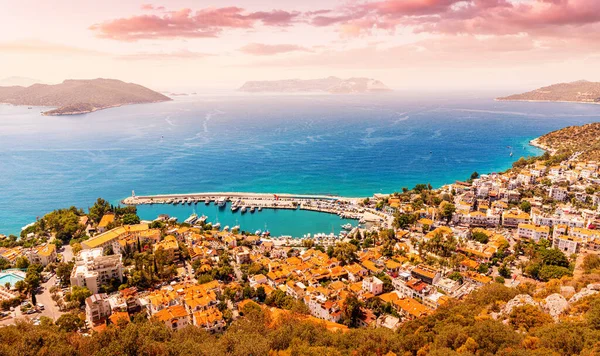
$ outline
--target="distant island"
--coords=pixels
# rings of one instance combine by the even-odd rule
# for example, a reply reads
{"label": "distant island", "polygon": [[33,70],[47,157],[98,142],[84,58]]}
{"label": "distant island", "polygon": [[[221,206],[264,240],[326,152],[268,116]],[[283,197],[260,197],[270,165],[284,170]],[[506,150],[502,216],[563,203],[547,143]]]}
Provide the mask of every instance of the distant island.
{"label": "distant island", "polygon": [[589,103],[600,104],[600,83],[581,80],[576,82],[555,84],[522,94],[517,94],[505,97],[498,98],[495,100],[504,101],[530,101],[553,102],[566,102]]}
{"label": "distant island", "polygon": [[343,79],[331,76],[326,78],[306,80],[294,79],[271,81],[249,81],[237,90],[245,92],[269,92],[290,93],[313,92],[325,92],[339,94],[364,93],[385,92],[393,91],[378,80],[367,78],[355,78]]}
{"label": "distant island", "polygon": [[46,115],[74,115],[88,113],[107,108],[130,104],[154,103],[173,100],[166,96],[142,86],[113,79],[104,79],[100,78],[87,80],[66,80],[57,85],[35,84],[26,87],[22,86],[16,86],[0,87],[0,103],[18,105],[57,107],[42,114]]}

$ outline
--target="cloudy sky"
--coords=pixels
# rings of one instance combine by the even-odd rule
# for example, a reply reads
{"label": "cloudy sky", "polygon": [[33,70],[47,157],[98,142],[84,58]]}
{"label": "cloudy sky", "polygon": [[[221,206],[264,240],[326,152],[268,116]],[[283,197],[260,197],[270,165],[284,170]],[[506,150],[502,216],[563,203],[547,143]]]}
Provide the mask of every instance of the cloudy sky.
{"label": "cloudy sky", "polygon": [[23,76],[54,83],[69,78],[109,77],[140,83],[156,89],[194,88],[235,88],[247,80],[268,79],[364,76],[376,78],[398,90],[527,89],[556,82],[584,79],[600,81],[600,0],[236,0],[166,0],[153,2],[126,0],[80,1],[0,0],[0,77]]}

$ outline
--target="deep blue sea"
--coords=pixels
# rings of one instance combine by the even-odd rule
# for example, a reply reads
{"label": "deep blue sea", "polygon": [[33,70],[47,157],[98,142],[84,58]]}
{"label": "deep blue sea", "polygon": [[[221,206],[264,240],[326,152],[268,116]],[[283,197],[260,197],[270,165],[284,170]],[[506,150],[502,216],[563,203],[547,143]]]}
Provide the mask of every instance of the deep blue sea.
{"label": "deep blue sea", "polygon": [[[466,178],[474,171],[482,173],[504,170],[521,156],[536,155],[541,152],[527,144],[529,140],[555,129],[597,121],[600,117],[600,106],[583,104],[496,102],[490,97],[428,95],[426,100],[407,97],[399,92],[387,95],[371,96],[290,95],[286,96],[243,95],[178,97],[174,102],[126,106],[78,116],[56,117],[40,116],[41,109],[0,105],[0,233],[18,233],[21,227],[52,209],[74,205],[86,209],[100,196],[114,203],[136,191],[136,195],[214,191],[235,191],[334,194],[348,196],[370,196],[374,193],[395,191],[423,182],[436,186]],[[265,211],[251,215],[217,214],[217,208],[198,204],[197,211],[209,215],[209,220],[232,226],[238,221],[242,228],[251,231],[267,226],[272,233],[299,236],[308,233],[339,231],[341,220],[334,215],[295,211]],[[162,212],[184,219],[193,211],[189,206],[170,207],[157,205],[138,208],[141,218],[152,219]]]}

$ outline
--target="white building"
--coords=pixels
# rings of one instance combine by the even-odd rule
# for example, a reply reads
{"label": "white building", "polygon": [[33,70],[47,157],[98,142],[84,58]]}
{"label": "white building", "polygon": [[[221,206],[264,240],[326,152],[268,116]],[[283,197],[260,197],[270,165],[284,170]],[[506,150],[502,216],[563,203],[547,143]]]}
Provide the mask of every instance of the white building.
{"label": "white building", "polygon": [[378,295],[382,293],[383,293],[383,285],[384,285],[382,281],[376,277],[368,277],[362,280],[362,289],[373,294],[374,295]]}
{"label": "white building", "polygon": [[557,248],[567,254],[571,254],[578,253],[582,243],[582,239],[576,237],[568,236],[558,236],[553,239],[553,248]]}
{"label": "white building", "polygon": [[83,250],[78,254],[70,279],[72,286],[86,287],[94,294],[98,293],[100,286],[110,283],[112,279],[123,280],[123,271],[122,256],[118,254],[103,256],[103,248],[94,248],[96,249]]}
{"label": "white building", "polygon": [[87,320],[93,324],[98,322],[107,318],[111,315],[111,308],[106,293],[100,294],[94,294],[90,297],[86,298],[85,303],[86,316]]}
{"label": "white building", "polygon": [[549,237],[550,228],[547,226],[538,226],[531,224],[519,224],[518,227],[517,234],[519,238],[531,239],[537,243],[541,239],[548,239]]}

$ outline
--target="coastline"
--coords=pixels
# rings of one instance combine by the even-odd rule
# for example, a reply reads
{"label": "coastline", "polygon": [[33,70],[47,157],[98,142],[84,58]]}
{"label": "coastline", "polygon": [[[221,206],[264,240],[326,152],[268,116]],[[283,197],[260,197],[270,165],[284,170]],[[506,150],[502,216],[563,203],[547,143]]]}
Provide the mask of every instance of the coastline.
{"label": "coastline", "polygon": [[539,140],[542,136],[539,137],[534,139],[529,142],[530,145],[538,148],[543,150],[543,151],[547,152],[552,155],[554,155],[555,154],[557,150],[547,146],[539,142]]}
{"label": "coastline", "polygon": [[600,105],[600,102],[577,101],[559,100],[538,100],[516,99],[509,99],[495,98],[494,101],[503,102],[520,102],[541,103],[560,103],[581,104],[585,104]]}

